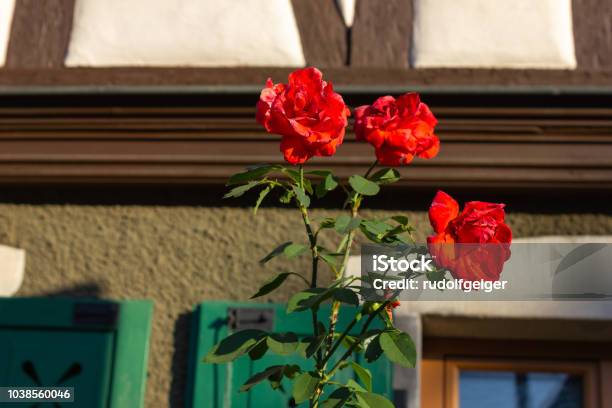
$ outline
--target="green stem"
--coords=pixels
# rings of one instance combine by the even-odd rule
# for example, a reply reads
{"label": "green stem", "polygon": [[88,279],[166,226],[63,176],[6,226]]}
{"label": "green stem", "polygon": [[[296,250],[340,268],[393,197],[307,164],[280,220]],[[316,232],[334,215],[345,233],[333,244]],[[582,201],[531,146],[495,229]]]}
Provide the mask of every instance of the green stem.
{"label": "green stem", "polygon": [[375,160],[370,167],[369,167],[364,176],[366,179],[368,178],[370,174],[378,164],[378,160]]}
{"label": "green stem", "polygon": [[[339,301],[334,301],[332,304],[332,310],[330,316],[329,331],[327,341],[326,340],[328,353],[326,358],[323,363],[324,369],[326,363],[329,358],[333,343],[333,337],[335,332],[335,328],[338,320],[339,310],[341,305]],[[336,276],[336,280],[344,277],[350,255],[350,251],[354,240],[354,230],[352,230],[348,233],[348,237],[345,249],[341,266]],[[357,200],[354,205],[351,212],[352,219],[354,219],[357,215],[359,200]],[[346,332],[342,334],[346,336]]]}
{"label": "green stem", "polygon": [[[316,236],[313,231],[312,225],[310,221],[307,209],[297,201],[303,220],[306,230],[310,246],[312,257],[312,270],[311,274],[310,287],[313,288],[317,287],[318,273],[318,253]],[[318,308],[313,308],[311,311],[314,337],[319,336],[318,323]],[[303,166],[299,165],[299,187],[304,189],[304,173]],[[317,350],[316,356],[317,368],[321,369],[322,365],[321,364],[323,358],[321,350]]]}
{"label": "green stem", "polygon": [[349,325],[343,332],[333,345],[328,351],[323,361],[323,366],[325,366],[331,357],[333,355],[344,339],[356,324],[358,322],[357,317],[358,316],[355,316]]}
{"label": "green stem", "polygon": [[326,378],[332,378],[335,373],[339,367],[341,363],[349,358],[355,349],[361,342],[363,339],[360,337],[365,333],[375,317],[382,311],[383,311],[390,302],[391,301],[385,301],[374,311],[372,313],[362,328],[359,335],[357,339],[349,348],[346,352],[336,363],[332,368]]}
{"label": "green stem", "polygon": [[[332,310],[330,315],[329,332],[326,341],[328,353],[322,364],[324,369],[325,369],[327,361],[333,353],[331,350],[336,350],[340,342],[338,340],[335,346],[333,344],[333,338],[341,304],[337,301],[332,302]],[[355,235],[355,230],[351,229],[348,234],[345,249],[341,266],[336,275],[336,279],[342,279],[344,277]],[[351,209],[351,221],[357,217],[362,197],[358,194],[356,194],[353,200],[353,205]],[[370,174],[377,165],[379,160],[375,160],[366,172],[364,177],[368,178]],[[344,338],[347,334],[347,328],[340,338]]]}

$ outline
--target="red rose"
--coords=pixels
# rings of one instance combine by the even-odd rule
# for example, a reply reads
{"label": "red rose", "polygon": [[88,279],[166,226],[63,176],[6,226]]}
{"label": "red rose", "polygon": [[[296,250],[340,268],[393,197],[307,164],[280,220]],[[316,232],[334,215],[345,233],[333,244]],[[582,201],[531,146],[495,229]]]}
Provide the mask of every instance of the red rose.
{"label": "red rose", "polygon": [[454,278],[468,280],[477,280],[481,279],[494,281],[499,280],[505,261],[510,257],[510,245],[512,238],[512,231],[505,223],[504,204],[499,204],[475,201],[467,203],[460,214],[458,203],[446,193],[438,191],[429,209],[429,220],[436,234],[427,238],[429,249],[439,267],[449,269]]}
{"label": "red rose", "polygon": [[282,138],[280,149],[283,153],[286,161],[294,165],[303,163],[314,156],[331,156],[342,142],[350,113],[341,96],[333,91],[332,84],[322,80],[322,74],[318,69],[310,67],[296,70],[289,75],[288,84],[274,84],[271,79],[267,80],[266,86],[262,91],[257,106],[257,121],[263,125],[268,132],[280,134]]}
{"label": "red rose", "polygon": [[355,123],[354,128],[357,139],[366,141],[375,147],[377,159],[382,165],[391,166],[397,166],[410,163],[415,156],[427,159],[435,157],[439,150],[439,139],[433,133],[437,121],[427,105],[421,102],[418,93],[408,93],[396,98],[389,96],[384,96],[379,98],[371,105],[362,106],[355,109]]}

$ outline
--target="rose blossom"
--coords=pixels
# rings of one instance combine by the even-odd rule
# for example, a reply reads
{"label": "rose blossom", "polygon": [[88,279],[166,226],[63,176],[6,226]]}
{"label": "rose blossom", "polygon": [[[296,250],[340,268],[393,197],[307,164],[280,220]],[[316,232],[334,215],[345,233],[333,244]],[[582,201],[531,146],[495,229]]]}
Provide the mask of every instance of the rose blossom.
{"label": "rose blossom", "polygon": [[466,203],[463,211],[459,212],[459,205],[452,197],[442,191],[438,191],[429,209],[429,218],[435,234],[427,238],[428,245],[436,263],[440,267],[449,269],[454,278],[468,280],[477,280],[481,279],[495,281],[499,280],[505,262],[510,256],[510,245],[512,238],[512,231],[505,223],[504,204],[499,204],[475,201]]}
{"label": "rose blossom", "polygon": [[286,161],[293,165],[303,163],[314,156],[332,156],[343,140],[348,117],[350,113],[341,96],[333,91],[332,84],[322,80],[322,74],[318,69],[310,67],[296,70],[289,75],[288,84],[274,84],[271,79],[267,80],[266,86],[261,92],[260,98],[257,104],[257,121],[262,124],[269,133],[276,133],[282,136],[280,147]]}
{"label": "rose blossom", "polygon": [[374,146],[379,163],[388,166],[396,166],[408,164],[413,160],[414,156],[427,159],[435,157],[439,150],[439,139],[433,133],[437,123],[436,119],[426,104],[422,103],[418,94],[414,93],[408,93],[396,98],[389,96],[384,96],[379,98],[371,105],[362,106],[355,109],[355,123],[354,128],[357,139],[366,141]]}

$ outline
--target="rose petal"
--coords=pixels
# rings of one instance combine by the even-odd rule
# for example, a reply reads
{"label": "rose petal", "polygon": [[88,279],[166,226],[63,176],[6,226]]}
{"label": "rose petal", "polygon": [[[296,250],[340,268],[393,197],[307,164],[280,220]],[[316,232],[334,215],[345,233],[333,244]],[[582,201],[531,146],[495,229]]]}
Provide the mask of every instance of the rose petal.
{"label": "rose petal", "polygon": [[301,164],[308,160],[312,156],[305,145],[299,137],[288,137],[286,136],[281,139],[280,149],[283,153],[286,161],[293,165]]}
{"label": "rose petal", "polygon": [[433,228],[436,233],[442,233],[446,228],[451,220],[457,217],[459,210],[458,203],[448,194],[442,191],[438,191],[432,202],[432,203],[429,209],[429,219]]}

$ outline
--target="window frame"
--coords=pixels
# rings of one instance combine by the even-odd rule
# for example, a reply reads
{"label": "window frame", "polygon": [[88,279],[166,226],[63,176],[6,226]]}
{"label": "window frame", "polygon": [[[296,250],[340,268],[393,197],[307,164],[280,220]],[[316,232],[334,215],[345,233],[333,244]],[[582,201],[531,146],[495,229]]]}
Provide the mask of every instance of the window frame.
{"label": "window frame", "polygon": [[519,360],[509,359],[451,358],[445,360],[445,400],[448,401],[447,408],[460,408],[459,399],[460,372],[464,370],[475,371],[489,371],[542,372],[565,373],[579,375],[583,377],[583,408],[595,408],[599,406],[598,401],[599,387],[597,362],[558,361],[542,360]]}

